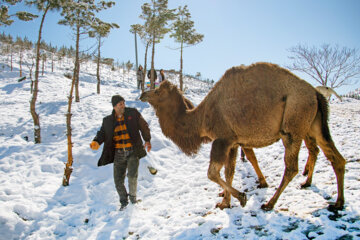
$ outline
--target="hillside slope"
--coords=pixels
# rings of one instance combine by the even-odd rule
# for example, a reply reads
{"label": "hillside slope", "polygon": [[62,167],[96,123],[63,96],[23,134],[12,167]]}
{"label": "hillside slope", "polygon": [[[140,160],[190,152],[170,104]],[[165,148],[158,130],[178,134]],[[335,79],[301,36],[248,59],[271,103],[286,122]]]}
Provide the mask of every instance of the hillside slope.
{"label": "hillside slope", "polygon": [[[19,83],[17,68],[11,73],[6,63],[6,57],[0,56],[0,91],[0,110],[2,118],[0,125],[0,222],[0,239],[285,239],[360,239],[360,148],[360,101],[345,98],[343,102],[333,101],[330,106],[330,131],[339,150],[347,160],[345,180],[345,210],[335,214],[326,210],[328,203],[335,201],[337,194],[335,176],[330,164],[321,152],[315,168],[313,186],[304,190],[298,187],[306,178],[301,175],[307,156],[307,150],[303,145],[299,157],[300,171],[281,196],[273,211],[267,212],[260,210],[260,206],[272,196],[281,179],[284,168],[283,158],[284,150],[281,141],[265,148],[255,150],[262,170],[270,186],[266,189],[257,189],[256,175],[249,162],[238,161],[233,186],[247,193],[248,203],[243,209],[237,200],[232,199],[233,208],[224,210],[215,209],[215,204],[222,200],[218,196],[222,189],[206,177],[211,144],[205,144],[195,157],[187,157],[168,139],[162,133],[153,110],[148,104],[137,100],[140,93],[136,88],[135,73],[114,72],[106,68],[102,69],[103,82],[100,95],[96,94],[95,65],[82,66],[80,81],[80,103],[73,103],[73,115],[72,119],[73,137],[74,170],[68,187],[61,187],[64,165],[67,160],[67,150],[65,114],[67,110],[67,99],[70,89],[70,80],[64,77],[70,66],[57,67],[55,73],[47,72],[40,78],[37,110],[40,116],[43,143],[34,145],[33,140],[33,122],[29,111],[30,83],[28,79]],[[138,197],[143,201],[136,205],[131,205],[123,212],[119,212],[119,202],[112,178],[112,165],[97,168],[97,161],[102,151],[91,151],[89,145],[101,125],[102,118],[112,112],[110,100],[113,94],[121,94],[126,100],[126,106],[137,107],[151,127],[153,149],[141,162],[139,172]],[[209,89],[205,84],[188,78],[186,96],[198,105]],[[157,175],[150,175],[147,166],[152,166],[158,169]]]}

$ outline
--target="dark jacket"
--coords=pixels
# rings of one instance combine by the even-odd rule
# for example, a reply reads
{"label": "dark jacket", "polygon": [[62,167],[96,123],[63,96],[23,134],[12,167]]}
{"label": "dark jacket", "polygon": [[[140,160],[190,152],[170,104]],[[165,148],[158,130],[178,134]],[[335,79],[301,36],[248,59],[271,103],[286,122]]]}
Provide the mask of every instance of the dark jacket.
{"label": "dark jacket", "polygon": [[[139,112],[134,108],[127,108],[126,106],[124,114],[124,120],[135,152],[139,148],[143,148],[143,143],[141,137],[143,138],[145,142],[149,142],[151,138],[150,131],[147,123]],[[98,142],[100,145],[104,143],[102,154],[98,162],[98,166],[102,166],[108,164],[113,163],[114,159],[115,149],[114,150],[113,136],[116,124],[116,117],[114,109],[112,114],[103,118],[103,122],[101,127],[93,140]],[[142,133],[140,137],[140,132]]]}
{"label": "dark jacket", "polygon": [[[150,69],[147,74],[148,79],[151,79],[151,69]],[[158,79],[157,78],[157,73],[155,69],[154,70],[154,80]]]}
{"label": "dark jacket", "polygon": [[138,82],[142,82],[143,81],[143,77],[144,75],[143,71],[139,69],[137,72],[137,80]]}

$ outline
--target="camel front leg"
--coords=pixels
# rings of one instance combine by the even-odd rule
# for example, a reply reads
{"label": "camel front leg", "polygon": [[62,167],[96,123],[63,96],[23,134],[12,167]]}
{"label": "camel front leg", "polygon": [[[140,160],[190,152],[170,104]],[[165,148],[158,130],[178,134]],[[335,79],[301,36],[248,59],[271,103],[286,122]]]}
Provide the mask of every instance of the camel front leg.
{"label": "camel front leg", "polygon": [[289,183],[294,177],[297,174],[298,170],[298,156],[302,140],[289,140],[292,138],[284,138],[283,141],[285,148],[285,170],[282,181],[281,182],[275,193],[271,199],[265,204],[262,205],[261,208],[266,211],[272,210],[274,206],[281,194]]}
{"label": "camel front leg", "polygon": [[[241,206],[245,206],[246,202],[246,197],[245,193],[242,193],[232,187],[232,182],[234,173],[235,165],[235,160],[230,161],[230,159],[236,159],[236,152],[230,150],[230,143],[226,140],[221,139],[217,139],[213,142],[210,157],[210,163],[208,171],[208,178],[214,182],[220,185],[224,190],[224,197],[222,203],[216,205],[221,209],[230,207],[230,201],[231,199],[230,194],[236,198],[240,201]],[[220,178],[220,171],[225,163],[225,173],[227,182]]]}

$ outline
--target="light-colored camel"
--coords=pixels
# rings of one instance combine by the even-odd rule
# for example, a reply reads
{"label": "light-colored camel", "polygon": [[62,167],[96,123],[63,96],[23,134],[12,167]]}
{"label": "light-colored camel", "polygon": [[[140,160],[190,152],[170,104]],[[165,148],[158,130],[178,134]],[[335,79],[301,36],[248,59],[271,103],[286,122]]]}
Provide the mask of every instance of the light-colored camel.
{"label": "light-colored camel", "polygon": [[342,100],[341,96],[338,95],[332,88],[325,86],[318,86],[317,85],[316,90],[319,92],[324,95],[327,100],[330,101],[331,95],[333,94],[339,99],[340,99],[341,102]]}
{"label": "light-colored camel", "polygon": [[[337,178],[338,194],[336,202],[332,208],[342,209],[344,204],[344,182],[345,160],[337,150],[331,138],[327,122],[328,114],[327,100],[309,84],[288,71],[276,65],[268,63],[259,63],[246,67],[234,67],[228,70],[204,99],[197,107],[191,110],[187,110],[186,103],[176,86],[167,81],[163,82],[158,89],[143,93],[140,98],[143,101],[148,101],[154,108],[164,135],[170,138],[186,155],[196,154],[205,138],[213,141],[208,172],[209,179],[219,184],[224,190],[224,197],[222,202],[216,206],[222,209],[230,206],[231,195],[238,199],[243,207],[246,203],[246,195],[232,187],[235,165],[235,160],[238,146],[248,149],[265,147],[281,139],[285,148],[285,170],[282,181],[271,199],[261,207],[265,210],[271,210],[288,184],[298,172],[298,155],[302,140],[307,138],[309,146],[316,148],[318,144],[332,165]],[[225,165],[225,182],[220,175],[220,170]]]}

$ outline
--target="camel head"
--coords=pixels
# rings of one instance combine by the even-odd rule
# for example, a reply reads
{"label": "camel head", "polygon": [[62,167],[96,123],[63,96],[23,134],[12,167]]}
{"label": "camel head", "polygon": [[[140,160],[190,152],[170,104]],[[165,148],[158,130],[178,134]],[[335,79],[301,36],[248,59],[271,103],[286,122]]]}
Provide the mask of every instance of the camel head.
{"label": "camel head", "polygon": [[159,120],[160,126],[164,135],[172,140],[185,154],[190,155],[197,153],[200,147],[202,142],[208,142],[209,138],[202,138],[194,124],[194,121],[187,119],[187,112],[194,110],[194,105],[180,93],[177,87],[168,81],[163,81],[157,89],[144,92],[140,97],[140,100],[144,102],[148,102],[152,105]]}
{"label": "camel head", "polygon": [[154,108],[156,112],[163,110],[172,112],[173,113],[184,113],[188,107],[187,103],[184,99],[177,87],[173,84],[166,80],[164,80],[157,89],[144,92],[140,97],[140,100],[144,102],[149,102]]}

